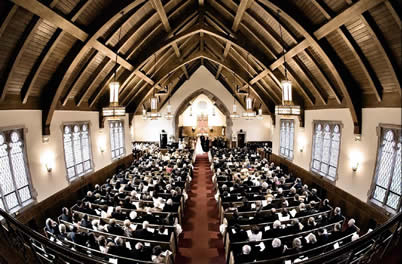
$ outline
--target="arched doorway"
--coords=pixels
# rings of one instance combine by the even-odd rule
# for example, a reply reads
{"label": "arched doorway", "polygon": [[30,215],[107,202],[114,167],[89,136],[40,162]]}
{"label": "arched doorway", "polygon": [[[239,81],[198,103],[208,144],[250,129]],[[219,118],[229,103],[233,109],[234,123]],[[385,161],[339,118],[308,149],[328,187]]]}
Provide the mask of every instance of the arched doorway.
{"label": "arched doorway", "polygon": [[217,108],[225,115],[226,119],[226,139],[231,140],[233,122],[230,116],[230,112],[222,101],[211,92],[203,88],[201,88],[192,93],[188,97],[183,100],[177,109],[174,116],[174,121],[175,137],[178,138],[179,136],[179,118],[182,113],[186,110],[189,105],[190,102],[197,97],[202,94],[203,94],[208,97],[211,101],[214,101]]}

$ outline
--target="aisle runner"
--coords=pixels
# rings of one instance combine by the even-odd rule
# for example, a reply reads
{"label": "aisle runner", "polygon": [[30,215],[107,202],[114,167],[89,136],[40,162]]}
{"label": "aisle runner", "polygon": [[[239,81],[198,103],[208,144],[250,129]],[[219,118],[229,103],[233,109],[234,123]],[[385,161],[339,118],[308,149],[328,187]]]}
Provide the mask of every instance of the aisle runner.
{"label": "aisle runner", "polygon": [[179,243],[179,251],[176,258],[176,264],[190,263],[195,264],[210,264],[214,263],[221,264],[225,263],[224,258],[224,251],[222,238],[219,234],[219,228],[218,211],[214,197],[212,179],[211,181],[212,173],[207,153],[202,155],[197,155],[194,171],[191,191],[189,195],[189,199],[185,213],[183,228],[184,234]]}

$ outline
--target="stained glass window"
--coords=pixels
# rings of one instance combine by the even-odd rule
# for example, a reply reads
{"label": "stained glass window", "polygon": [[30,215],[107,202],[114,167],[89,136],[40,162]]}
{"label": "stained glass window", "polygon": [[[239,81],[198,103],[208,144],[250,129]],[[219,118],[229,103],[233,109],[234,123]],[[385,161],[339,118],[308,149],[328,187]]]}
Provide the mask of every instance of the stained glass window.
{"label": "stained glass window", "polygon": [[381,137],[378,149],[377,162],[375,173],[375,185],[373,189],[372,198],[375,202],[380,204],[395,211],[399,211],[401,204],[402,186],[401,163],[401,153],[402,131],[401,129],[381,127]]}
{"label": "stained glass window", "polygon": [[125,150],[124,145],[124,131],[123,122],[119,120],[114,120],[109,122],[110,135],[111,149],[112,159],[116,159],[124,155]]}
{"label": "stained glass window", "polygon": [[323,176],[332,180],[336,179],[340,145],[340,125],[339,123],[320,121],[315,121],[314,124],[313,141],[311,170]]}
{"label": "stained glass window", "polygon": [[64,150],[66,166],[67,174],[68,179],[71,181],[91,171],[92,171],[91,150],[89,131],[89,123],[78,123],[72,124],[64,125],[63,142],[64,140]]}
{"label": "stained glass window", "polygon": [[24,143],[24,133],[23,129],[14,129],[16,130],[0,131],[0,208],[9,212],[14,212],[32,202],[33,201],[32,192],[32,187],[30,183],[29,172],[27,167]]}
{"label": "stained glass window", "polygon": [[293,154],[294,134],[294,120],[285,120],[281,119],[280,124],[281,122],[280,129],[280,155],[284,157],[289,159],[293,159]]}

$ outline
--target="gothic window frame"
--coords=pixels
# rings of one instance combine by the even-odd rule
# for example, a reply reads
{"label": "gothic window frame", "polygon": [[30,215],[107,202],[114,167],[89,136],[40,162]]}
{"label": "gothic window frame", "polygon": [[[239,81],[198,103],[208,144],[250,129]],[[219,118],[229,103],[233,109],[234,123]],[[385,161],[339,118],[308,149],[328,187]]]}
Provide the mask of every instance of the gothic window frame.
{"label": "gothic window frame", "polygon": [[[340,164],[339,165],[341,151],[342,141],[342,134],[343,124],[341,121],[329,120],[314,120],[312,126],[312,143],[310,166],[310,171],[317,176],[331,183],[335,183],[338,179],[338,171]],[[335,175],[334,177],[330,176],[329,175],[329,169],[328,167],[328,172],[324,175],[315,169],[314,170],[313,164],[314,166],[315,146],[316,142],[315,141],[316,129],[316,125],[318,125],[319,124],[322,126],[323,132],[325,128],[325,124],[330,126],[331,138],[329,145],[330,145],[330,152],[328,155],[330,160],[331,158],[332,138],[333,130],[337,125],[339,128],[339,143],[337,159],[337,163]],[[323,152],[321,151],[320,163],[320,167],[321,167],[322,161],[322,154]],[[323,137],[322,142],[325,141]],[[331,164],[326,164],[329,165]]]}
{"label": "gothic window frame", "polygon": [[[284,158],[289,160],[293,160],[294,156],[294,145],[295,139],[294,141],[295,131],[295,120],[293,119],[280,119],[279,130],[279,137],[280,135],[279,144],[279,155]],[[292,148],[292,149],[286,147],[286,143],[285,146],[282,146],[282,124],[286,124],[287,122],[289,125],[289,129],[290,129],[291,129],[291,125],[293,125],[293,132],[291,130],[288,132],[293,134],[291,135],[290,134],[288,135],[292,137],[288,140],[292,139],[292,144],[291,142]],[[281,152],[282,148],[285,150],[289,150],[288,151],[289,154],[291,151],[292,155],[291,156]],[[286,140],[286,139],[287,138],[283,139]],[[289,143],[290,145],[290,140]]]}
{"label": "gothic window frame", "polygon": [[[6,138],[11,136],[12,132],[19,132],[19,136],[21,140],[23,146],[22,147],[24,167],[26,175],[27,180],[27,184],[19,189],[24,189],[22,188],[28,187],[31,198],[23,202],[22,202],[19,194],[16,189],[12,192],[15,192],[17,197],[18,205],[10,210],[7,204],[4,199],[5,199],[3,191],[0,185],[0,198],[2,202],[4,208],[6,212],[13,215],[19,213],[36,204],[37,200],[37,193],[33,185],[28,158],[28,153],[26,141],[27,137],[28,129],[23,125],[15,125],[17,126],[0,127],[0,134],[7,134]],[[10,157],[10,152],[8,152],[8,155],[10,163],[10,168],[12,172],[13,170],[13,164]],[[16,188],[16,180],[13,172],[12,173],[12,182]],[[6,141],[7,146],[10,144],[10,140]]]}
{"label": "gothic window frame", "polygon": [[[125,129],[124,125],[125,125],[123,120],[119,119],[120,120],[109,120],[108,123],[109,133],[109,137],[110,153],[112,161],[118,160],[123,157],[124,157],[126,152],[125,141]],[[112,145],[112,131],[111,124],[114,123],[119,123],[119,122],[121,123],[122,131],[122,139],[123,143],[121,147],[115,148],[113,150]],[[122,153],[121,154],[117,156],[113,156],[114,151],[119,150],[117,149],[122,149]]]}
{"label": "gothic window frame", "polygon": [[[375,191],[377,186],[377,183],[380,159],[382,158],[382,149],[381,149],[383,138],[386,133],[390,131],[393,133],[394,150],[397,151],[398,147],[398,143],[402,143],[402,125],[386,124],[381,123],[376,127],[377,137],[376,160],[373,173],[371,184],[370,188],[368,192],[368,198],[367,202],[371,205],[373,205],[388,215],[390,214],[394,214],[402,210],[402,195],[400,196],[397,208],[393,208],[387,204],[388,198],[391,191],[390,190],[392,183],[393,175],[396,170],[392,170],[389,182],[385,193],[383,202],[380,201],[374,198]],[[397,154],[395,151],[392,158],[392,168],[394,168],[395,161]],[[399,132],[399,138],[397,137]],[[381,186],[383,189],[385,188]]]}
{"label": "gothic window frame", "polygon": [[[66,178],[69,183],[73,182],[80,178],[85,176],[93,172],[95,168],[94,164],[92,148],[91,135],[91,128],[92,126],[90,121],[79,121],[75,122],[66,122],[61,125],[63,153],[66,172]],[[69,177],[68,169],[72,167],[67,167],[66,151],[64,139],[65,133],[65,126],[69,126],[73,129],[75,125],[79,125],[82,128],[83,125],[87,125],[88,137],[88,142],[89,154],[90,158],[89,160],[91,168],[90,169],[85,171],[85,169],[82,174],[77,174],[76,167],[78,164],[77,165],[75,161],[74,148],[74,143],[73,141],[71,142],[73,150],[73,155],[74,163],[73,167],[76,174],[74,177]],[[82,141],[81,144],[81,155],[83,155]],[[80,162],[83,164],[84,162],[85,161]]]}

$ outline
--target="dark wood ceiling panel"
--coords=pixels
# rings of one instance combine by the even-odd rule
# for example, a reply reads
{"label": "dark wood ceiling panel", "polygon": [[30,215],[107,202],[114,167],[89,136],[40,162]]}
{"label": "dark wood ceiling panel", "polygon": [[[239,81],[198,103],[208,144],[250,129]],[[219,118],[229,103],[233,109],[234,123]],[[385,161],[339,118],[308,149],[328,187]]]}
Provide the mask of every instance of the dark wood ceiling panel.
{"label": "dark wood ceiling panel", "polygon": [[[112,33],[110,37],[107,38],[106,44],[109,46],[116,47],[117,43],[119,40],[120,28],[121,30],[121,42],[129,44],[131,43],[126,41],[134,35],[139,28],[145,23],[146,23],[151,16],[154,15],[154,10],[150,4],[145,4],[126,21],[122,24]],[[119,48],[122,46],[119,44]]]}
{"label": "dark wood ceiling panel", "polygon": [[360,18],[345,25],[348,30],[353,37],[367,59],[371,66],[374,70],[380,82],[384,92],[391,92],[396,89],[396,88],[393,82],[392,76],[388,67],[377,47],[371,36],[368,28],[364,24]]}
{"label": "dark wood ceiling panel", "polygon": [[347,1],[345,0],[321,0],[335,13],[339,13],[348,7]]}
{"label": "dark wood ceiling panel", "polygon": [[[24,9],[18,8],[12,16],[12,22],[8,23],[5,28],[1,38],[0,45],[0,92],[4,89],[8,89],[8,87],[4,87],[15,58],[17,55],[25,38],[25,35],[29,34],[29,26],[33,17],[33,15]],[[13,86],[9,91],[16,94],[19,90],[14,80]]]}
{"label": "dark wood ceiling panel", "polygon": [[322,75],[319,68],[317,66],[311,59],[311,57],[305,52],[300,52],[302,53],[297,53],[299,54],[293,58],[295,59],[299,59],[305,66],[313,77],[313,81],[314,80],[318,83],[316,86],[318,89],[320,93],[324,95],[324,99],[330,97],[330,87],[326,87],[329,85],[328,84],[324,79],[326,77]]}
{"label": "dark wood ceiling panel", "polygon": [[93,21],[97,18],[99,14],[101,14],[106,11],[108,7],[113,1],[114,0],[86,0],[91,2],[88,5],[83,11],[76,21],[76,23],[84,28],[86,28],[90,26]]}
{"label": "dark wood ceiling panel", "polygon": [[[26,39],[25,47],[18,61],[15,61],[16,65],[12,76],[9,77],[10,79],[9,85],[7,89],[10,93],[14,93],[19,94],[23,85],[33,66],[43,50],[46,45],[56,30],[57,29],[48,22],[44,20],[38,20],[36,26],[30,33],[30,40]],[[33,91],[33,95],[39,95],[37,91]]]}
{"label": "dark wood ceiling panel", "polygon": [[60,64],[77,41],[71,34],[65,33],[60,41],[54,49],[52,53],[51,53],[47,62],[43,67],[43,68],[39,73],[38,77],[33,85],[32,91],[32,95],[38,93],[40,94],[45,85],[51,80],[56,71]]}
{"label": "dark wood ceiling panel", "polygon": [[[71,11],[83,0],[66,0],[64,1],[58,1],[54,8],[57,11],[62,14],[66,16],[71,13]],[[87,0],[90,1],[92,0]]]}
{"label": "dark wood ceiling panel", "polygon": [[323,14],[313,3],[315,1],[319,2],[319,0],[296,0],[298,1],[294,1],[294,3],[298,8],[301,11],[307,15],[305,16],[309,21],[311,23],[316,27],[320,26],[326,22],[326,18]]}
{"label": "dark wood ceiling panel", "polygon": [[[339,86],[331,72],[327,65],[326,65],[321,57],[313,48],[310,47],[306,49],[307,51],[311,56],[313,60],[317,61],[317,63],[319,66],[321,70],[328,79],[329,81],[333,86],[335,93],[340,96],[340,100],[342,101],[343,95],[341,90]],[[332,92],[328,91],[330,99],[331,98],[335,98],[335,94],[331,93]]]}
{"label": "dark wood ceiling panel", "polygon": [[362,68],[356,61],[355,56],[348,46],[345,43],[345,42],[341,36],[337,31],[335,31],[326,36],[329,42],[343,62],[348,69],[350,73],[354,76],[355,81],[359,84],[359,88],[363,90],[364,93],[372,93],[369,83],[363,72]]}
{"label": "dark wood ceiling panel", "polygon": [[393,58],[399,69],[399,74],[402,67],[402,56],[401,49],[402,51],[401,45],[402,41],[401,40],[401,29],[396,22],[397,18],[401,24],[400,17],[393,16],[389,9],[386,5],[387,3],[383,5],[379,5],[369,10],[369,12],[381,32]]}

